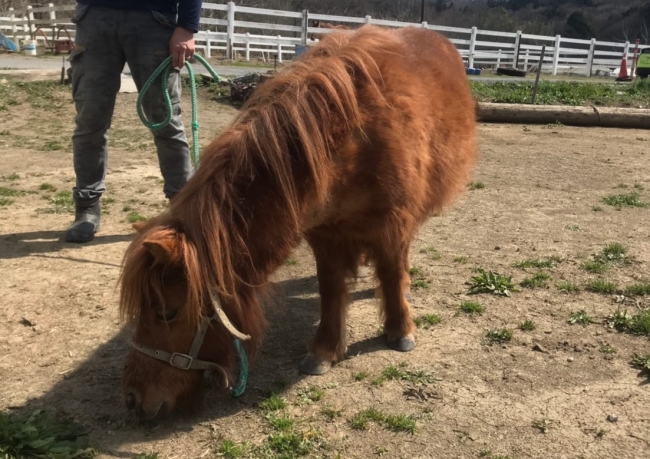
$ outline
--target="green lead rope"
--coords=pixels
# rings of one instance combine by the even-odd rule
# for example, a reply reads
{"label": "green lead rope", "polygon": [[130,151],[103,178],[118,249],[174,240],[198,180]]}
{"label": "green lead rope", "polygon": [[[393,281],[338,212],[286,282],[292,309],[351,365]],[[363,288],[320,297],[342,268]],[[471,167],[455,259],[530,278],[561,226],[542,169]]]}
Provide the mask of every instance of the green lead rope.
{"label": "green lead rope", "polygon": [[249,372],[248,359],[245,351],[240,340],[236,338],[234,340],[234,345],[237,352],[239,364],[240,371],[239,372],[239,377],[236,385],[231,389],[231,393],[234,397],[238,397],[242,395],[246,389]]}
{"label": "green lead rope", "polygon": [[[173,107],[171,97],[167,85],[168,78],[172,67],[172,59],[170,55],[154,72],[146,82],[139,94],[137,102],[137,111],[141,121],[145,126],[154,131],[162,129],[169,125],[171,121],[173,113]],[[166,118],[161,122],[154,122],[147,119],[143,109],[143,100],[147,92],[151,86],[162,75],[161,81],[166,107]],[[186,61],[184,66],[187,68],[190,78],[191,105],[192,107],[192,162],[195,169],[199,167],[199,134],[198,111],[198,103],[197,92],[194,69],[190,63]],[[217,83],[221,81],[220,77],[203,57],[198,54],[194,56],[208,71]]]}

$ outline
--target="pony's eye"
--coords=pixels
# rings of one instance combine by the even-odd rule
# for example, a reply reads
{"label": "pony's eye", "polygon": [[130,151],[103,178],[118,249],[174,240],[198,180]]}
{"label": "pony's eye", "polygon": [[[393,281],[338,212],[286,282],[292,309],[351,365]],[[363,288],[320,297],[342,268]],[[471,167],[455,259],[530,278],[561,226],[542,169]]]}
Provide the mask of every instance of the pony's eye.
{"label": "pony's eye", "polygon": [[156,318],[161,321],[169,322],[173,321],[176,317],[179,309],[171,308],[165,308],[167,309],[160,308],[156,308],[155,313]]}

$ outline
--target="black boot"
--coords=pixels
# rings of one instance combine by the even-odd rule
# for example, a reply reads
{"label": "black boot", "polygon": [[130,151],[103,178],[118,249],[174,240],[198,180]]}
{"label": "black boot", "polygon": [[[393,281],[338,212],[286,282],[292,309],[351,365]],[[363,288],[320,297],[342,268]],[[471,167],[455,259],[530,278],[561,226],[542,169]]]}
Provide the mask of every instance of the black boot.
{"label": "black boot", "polygon": [[65,241],[68,242],[82,243],[91,241],[94,237],[94,235],[99,229],[101,212],[100,203],[98,202],[95,204],[88,207],[76,206],[76,211],[75,220],[71,226],[66,230],[65,237]]}

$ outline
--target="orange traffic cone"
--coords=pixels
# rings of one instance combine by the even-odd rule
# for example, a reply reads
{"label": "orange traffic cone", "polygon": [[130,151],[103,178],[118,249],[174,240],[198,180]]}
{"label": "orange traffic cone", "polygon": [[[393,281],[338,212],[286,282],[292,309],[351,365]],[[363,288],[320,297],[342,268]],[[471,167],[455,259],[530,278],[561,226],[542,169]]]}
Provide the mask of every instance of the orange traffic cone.
{"label": "orange traffic cone", "polygon": [[627,65],[627,50],[624,52],[621,65],[618,78],[617,77],[616,81],[632,81],[632,77],[628,74]]}

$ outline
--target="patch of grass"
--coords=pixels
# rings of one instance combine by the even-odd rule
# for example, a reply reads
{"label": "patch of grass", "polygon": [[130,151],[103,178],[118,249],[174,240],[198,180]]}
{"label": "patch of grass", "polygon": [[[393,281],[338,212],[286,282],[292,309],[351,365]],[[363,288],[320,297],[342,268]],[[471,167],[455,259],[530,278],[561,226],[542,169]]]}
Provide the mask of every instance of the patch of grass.
{"label": "patch of grass", "polygon": [[576,225],[568,225],[564,227],[569,230],[574,232],[578,232],[582,231],[582,228],[580,226]]}
{"label": "patch of grass", "polygon": [[635,183],[634,185],[634,189],[641,191],[645,190],[644,189],[643,185],[639,184],[640,183]]}
{"label": "patch of grass", "polygon": [[58,151],[63,149],[64,148],[62,144],[56,141],[47,141],[42,148],[42,151]]}
{"label": "patch of grass", "polygon": [[215,453],[220,457],[227,459],[237,459],[245,457],[249,449],[247,444],[237,444],[231,440],[223,440],[217,447]]}
{"label": "patch of grass", "polygon": [[1,197],[0,198],[0,207],[7,206],[8,206],[14,203],[15,201],[12,199]]}
{"label": "patch of grass", "polygon": [[627,260],[626,255],[628,249],[619,243],[613,243],[606,246],[602,251],[600,255],[595,258],[596,261],[607,262],[621,263]]}
{"label": "patch of grass", "polygon": [[642,200],[637,192],[627,193],[628,194],[610,195],[602,198],[602,202],[608,205],[615,207],[616,210],[620,210],[624,207],[632,207],[645,208],[649,205]]}
{"label": "patch of grass", "polygon": [[36,410],[25,414],[16,415],[0,412],[0,457],[8,459],[16,459],[34,457],[64,459],[82,459],[95,457],[98,452],[88,446],[88,433],[79,425],[71,421],[56,418],[41,410]]}
{"label": "patch of grass", "polygon": [[497,295],[510,297],[512,292],[517,290],[512,280],[512,277],[507,277],[491,271],[486,271],[479,268],[478,270],[479,274],[472,277],[469,292],[472,294],[489,293]]}
{"label": "patch of grass", "polygon": [[406,369],[407,364],[403,363],[398,366],[390,365],[383,370],[380,377],[382,381],[391,380],[397,380],[408,381],[413,383],[426,384],[432,383],[437,380],[432,373],[421,370],[414,371]]}
{"label": "patch of grass", "polygon": [[151,452],[149,453],[142,453],[135,456],[135,459],[159,459],[159,453],[155,452]]}
{"label": "patch of grass", "polygon": [[593,279],[587,283],[585,289],[593,293],[604,294],[612,294],[616,292],[617,288],[615,284],[611,282],[601,279]]}
{"label": "patch of grass", "polygon": [[614,347],[608,344],[605,344],[600,347],[600,352],[604,354],[613,354],[617,352],[617,349]]}
{"label": "patch of grass", "polygon": [[453,258],[453,262],[456,263],[463,264],[467,262],[468,260],[469,259],[465,256],[458,256]]}
{"label": "patch of grass", "polygon": [[276,394],[272,394],[271,396],[259,403],[259,407],[262,411],[271,412],[278,411],[285,408],[287,404],[286,400]]}
{"label": "patch of grass", "polygon": [[342,410],[338,410],[335,408],[331,406],[326,406],[321,409],[321,413],[328,421],[332,421],[336,418],[342,416]]}
{"label": "patch of grass", "polygon": [[582,264],[582,268],[586,271],[595,274],[601,274],[609,270],[610,266],[609,264],[596,261],[592,261],[590,262],[586,262]]}
{"label": "patch of grass", "polygon": [[544,272],[538,272],[531,277],[527,278],[522,281],[520,285],[523,287],[532,289],[537,288],[543,288],[548,286],[548,280],[550,279],[550,275]]}
{"label": "patch of grass", "polygon": [[50,198],[50,203],[54,206],[48,210],[49,213],[73,213],[75,207],[73,198],[72,191],[68,190],[65,190],[58,193]]}
{"label": "patch of grass", "polygon": [[322,400],[325,396],[325,390],[321,388],[314,386],[309,387],[298,391],[299,404],[303,405],[307,405]]}
{"label": "patch of grass", "polygon": [[490,345],[499,344],[503,344],[511,341],[513,335],[512,331],[506,328],[500,329],[492,329],[487,332],[485,339],[486,344]]}
{"label": "patch of grass", "polygon": [[368,373],[366,372],[358,372],[354,374],[353,377],[355,381],[361,381],[367,378],[368,377]]}
{"label": "patch of grass", "polygon": [[15,181],[20,179],[20,176],[16,173],[12,173],[11,175],[5,176],[0,177],[0,180],[3,181]]}
{"label": "patch of grass", "polygon": [[103,198],[102,202],[103,204],[107,204],[109,205],[115,203],[115,199],[111,197],[106,197],[108,198]]}
{"label": "patch of grass", "polygon": [[57,190],[55,186],[49,183],[43,183],[39,186],[39,190],[44,191],[50,192],[54,192]]}
{"label": "patch of grass", "polygon": [[461,303],[460,308],[461,311],[467,314],[478,315],[482,314],[486,310],[480,303],[472,301],[465,301]]}
{"label": "patch of grass", "polygon": [[4,187],[0,187],[0,197],[15,197],[22,196],[26,193],[25,192],[11,188]]}
{"label": "patch of grass", "polygon": [[468,189],[471,190],[476,190],[483,189],[485,188],[485,184],[483,182],[477,181],[473,181],[475,182],[470,182],[468,185]]}
{"label": "patch of grass", "polygon": [[406,432],[411,434],[415,434],[417,430],[416,420],[411,416],[399,415],[387,415],[376,409],[370,408],[359,412],[347,420],[351,428],[357,430],[366,430],[370,421],[372,421],[380,424],[385,428],[397,432]]}
{"label": "patch of grass", "polygon": [[419,279],[412,282],[411,287],[415,289],[427,289],[431,286],[430,285],[427,280],[421,279]]}
{"label": "patch of grass", "polygon": [[287,417],[283,416],[279,416],[275,415],[276,416],[267,416],[267,420],[272,427],[277,431],[287,431],[293,428],[295,421]]}
{"label": "patch of grass", "polygon": [[364,410],[357,413],[347,420],[351,428],[357,430],[366,430],[368,426],[369,421],[382,422],[384,419],[384,414],[380,411],[373,408],[368,409]]}
{"label": "patch of grass", "polygon": [[619,309],[605,319],[605,322],[608,327],[615,329],[620,332],[624,332],[632,334],[650,336],[650,308],[641,310],[638,314],[630,314],[626,311],[622,311]]}
{"label": "patch of grass", "polygon": [[587,312],[583,310],[576,312],[572,312],[567,322],[572,325],[579,324],[585,326],[594,323],[594,322],[591,316],[589,316]]}
{"label": "patch of grass", "polygon": [[633,297],[634,296],[646,296],[650,295],[650,282],[643,282],[641,283],[633,284],[625,288],[623,292],[625,296]]}
{"label": "patch of grass", "polygon": [[147,218],[136,211],[131,211],[127,216],[127,220],[129,223],[133,223],[145,221],[147,220]]}
{"label": "patch of grass", "polygon": [[426,314],[418,317],[413,320],[418,328],[423,328],[427,329],[435,325],[440,324],[442,320],[440,316],[436,314],[432,313],[433,314]]}
{"label": "patch of grass", "polygon": [[630,365],[637,369],[641,370],[642,372],[650,374],[650,354],[642,356],[635,354],[630,361]]}
{"label": "patch of grass", "polygon": [[387,415],[384,420],[385,427],[390,430],[396,432],[404,432],[412,434],[412,435],[416,433],[417,429],[416,422],[411,416],[399,415]]}
{"label": "patch of grass", "polygon": [[561,291],[565,293],[576,293],[580,292],[580,287],[576,284],[569,281],[561,281],[556,284],[557,288]]}
{"label": "patch of grass", "polygon": [[443,257],[442,256],[436,249],[436,248],[432,246],[430,246],[420,249],[419,253],[423,254],[427,254],[431,259],[435,260],[439,260]]}
{"label": "patch of grass", "polygon": [[537,429],[541,432],[545,434],[548,433],[549,430],[553,423],[553,422],[546,419],[541,420],[533,421],[532,426]]}
{"label": "patch of grass", "polygon": [[130,206],[128,205],[125,205],[122,210],[124,212],[129,212],[133,210],[134,209]]}
{"label": "patch of grass", "polygon": [[299,263],[297,259],[292,257],[293,258],[289,258],[286,262],[286,265],[291,266],[297,266]]}
{"label": "patch of grass", "polygon": [[597,212],[602,212],[603,210],[604,209],[600,206],[598,206],[594,205],[593,207],[592,205],[592,211]]}
{"label": "patch of grass", "polygon": [[513,267],[524,269],[551,269],[557,267],[562,261],[561,257],[555,256],[550,257],[541,259],[528,259],[517,262],[513,264]]}
{"label": "patch of grass", "polygon": [[532,331],[536,329],[536,325],[534,321],[532,320],[528,319],[520,323],[518,328],[523,331]]}
{"label": "patch of grass", "polygon": [[312,446],[311,442],[306,438],[304,434],[296,432],[280,432],[268,436],[266,441],[266,445],[269,449],[278,454],[283,458],[290,458],[304,456],[308,455],[311,452]]}
{"label": "patch of grass", "polygon": [[411,267],[409,270],[409,274],[411,277],[418,276],[422,274],[422,270],[418,267]]}

